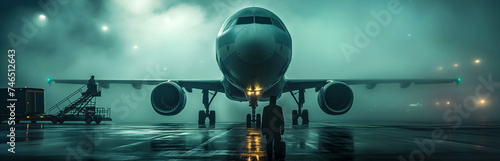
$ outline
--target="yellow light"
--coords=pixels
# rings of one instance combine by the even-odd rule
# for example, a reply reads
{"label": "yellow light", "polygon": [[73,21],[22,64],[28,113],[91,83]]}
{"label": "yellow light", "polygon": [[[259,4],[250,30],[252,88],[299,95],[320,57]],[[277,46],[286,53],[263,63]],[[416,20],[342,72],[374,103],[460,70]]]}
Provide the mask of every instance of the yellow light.
{"label": "yellow light", "polygon": [[254,92],[257,94],[255,95],[260,95],[260,92],[258,91]]}
{"label": "yellow light", "polygon": [[40,116],[40,118],[43,118],[43,116]]}
{"label": "yellow light", "polygon": [[483,104],[485,103],[485,100],[483,99],[479,101]]}
{"label": "yellow light", "polygon": [[458,64],[454,64],[454,67],[458,67]]}
{"label": "yellow light", "polygon": [[248,95],[252,95],[252,92],[250,91],[247,92]]}
{"label": "yellow light", "polygon": [[445,103],[448,105],[450,105],[450,102],[448,101]]}
{"label": "yellow light", "polygon": [[438,102],[435,103],[438,107],[440,103]]}
{"label": "yellow light", "polygon": [[480,63],[480,59],[476,59],[474,62],[477,64]]}
{"label": "yellow light", "polygon": [[30,118],[30,116],[27,116],[27,118]]}
{"label": "yellow light", "polygon": [[25,88],[27,88],[26,85]]}

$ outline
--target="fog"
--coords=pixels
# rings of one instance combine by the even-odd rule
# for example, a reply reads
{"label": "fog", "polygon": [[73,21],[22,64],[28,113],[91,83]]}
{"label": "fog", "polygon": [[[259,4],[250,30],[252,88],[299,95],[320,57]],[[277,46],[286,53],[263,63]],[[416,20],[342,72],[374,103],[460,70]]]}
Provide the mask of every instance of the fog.
{"label": "fog", "polygon": [[[307,89],[305,108],[309,110],[311,121],[393,121],[418,122],[422,121],[445,122],[443,115],[455,105],[463,106],[469,95],[479,99],[485,99],[485,103],[477,104],[477,110],[464,111],[471,115],[461,116],[463,121],[499,121],[499,85],[483,89],[479,93],[489,93],[488,97],[476,97],[476,89],[483,86],[478,77],[486,79],[491,75],[493,82],[500,82],[500,49],[499,30],[500,1],[437,1],[427,0],[411,1],[401,0],[397,8],[399,12],[392,15],[385,25],[378,22],[371,12],[379,13],[393,5],[393,1],[338,0],[334,1],[267,1],[263,0],[247,1],[152,1],[142,0],[120,1],[83,1],[69,0],[65,3],[50,1],[58,5],[57,10],[49,7],[49,12],[36,1],[21,0],[17,1],[2,1],[0,33],[3,37],[0,46],[4,52],[14,47],[16,51],[16,87],[45,88],[46,109],[50,107],[82,85],[53,84],[49,86],[46,78],[61,79],[88,79],[90,75],[96,75],[96,80],[103,79],[221,79],[222,75],[215,60],[215,39],[220,27],[227,17],[242,8],[254,6],[269,9],[281,18],[291,33],[293,44],[293,56],[285,78],[372,79],[415,79],[462,78],[461,84],[412,85],[408,88],[400,88],[399,84],[379,84],[373,89],[366,89],[364,85],[353,85],[354,103],[349,113],[339,116],[331,116],[322,112],[317,103],[317,93]],[[199,89],[187,94],[188,102],[184,110],[176,116],[167,117],[157,114],[150,105],[150,93],[154,86],[144,86],[140,91],[129,85],[111,84],[110,89],[104,89],[101,97],[97,99],[98,107],[111,107],[113,122],[197,122],[198,110],[204,110]],[[221,92],[213,101],[211,109],[217,110],[217,122],[244,122],[244,116],[251,111],[247,102],[236,102],[228,100]],[[380,31],[361,47],[355,45],[356,27],[366,34],[366,25],[377,23]],[[284,109],[286,120],[291,122],[291,111],[297,107],[290,94],[286,93],[277,101]],[[357,53],[347,54],[342,44],[357,47]],[[8,87],[5,77],[0,82],[0,87]],[[268,102],[259,102],[259,112]],[[7,67],[5,55],[0,66]],[[16,44],[12,40],[12,34],[17,35]],[[31,24],[35,30],[22,27]],[[5,76],[7,72],[5,68],[0,73]],[[423,105],[415,107],[409,105],[416,103]],[[41,21],[40,14],[47,16]],[[460,115],[456,111],[450,115]]]}

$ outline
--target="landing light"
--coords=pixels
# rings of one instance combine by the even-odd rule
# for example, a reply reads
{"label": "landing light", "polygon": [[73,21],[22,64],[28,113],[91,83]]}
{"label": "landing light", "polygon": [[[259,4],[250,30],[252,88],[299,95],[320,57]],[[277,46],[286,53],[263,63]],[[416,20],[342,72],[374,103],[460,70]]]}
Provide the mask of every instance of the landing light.
{"label": "landing light", "polygon": [[258,91],[256,91],[255,94],[258,95],[261,93]]}
{"label": "landing light", "polygon": [[42,14],[40,15],[39,16],[40,21],[41,20],[45,20],[46,18],[46,16]]}
{"label": "landing light", "polygon": [[253,92],[249,91],[247,93],[248,95],[252,95]]}

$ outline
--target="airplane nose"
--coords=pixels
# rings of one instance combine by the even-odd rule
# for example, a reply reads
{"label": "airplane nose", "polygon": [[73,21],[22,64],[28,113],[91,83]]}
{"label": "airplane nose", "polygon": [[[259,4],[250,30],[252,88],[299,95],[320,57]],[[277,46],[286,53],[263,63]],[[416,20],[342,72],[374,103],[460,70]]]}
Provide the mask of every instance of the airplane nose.
{"label": "airplane nose", "polygon": [[257,26],[253,25],[244,28],[238,32],[235,39],[236,51],[239,57],[244,61],[250,63],[254,63],[254,64],[263,62],[271,58],[274,52],[274,44],[275,42],[273,34],[268,30],[262,27]]}

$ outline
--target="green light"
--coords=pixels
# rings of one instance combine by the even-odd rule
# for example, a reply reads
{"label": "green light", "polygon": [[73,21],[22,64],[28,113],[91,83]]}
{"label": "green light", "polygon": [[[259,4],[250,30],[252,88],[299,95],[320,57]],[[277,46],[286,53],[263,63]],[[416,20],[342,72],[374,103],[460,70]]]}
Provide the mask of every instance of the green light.
{"label": "green light", "polygon": [[461,82],[461,78],[458,78],[458,82]]}
{"label": "green light", "polygon": [[47,78],[47,82],[50,82],[50,78]]}

